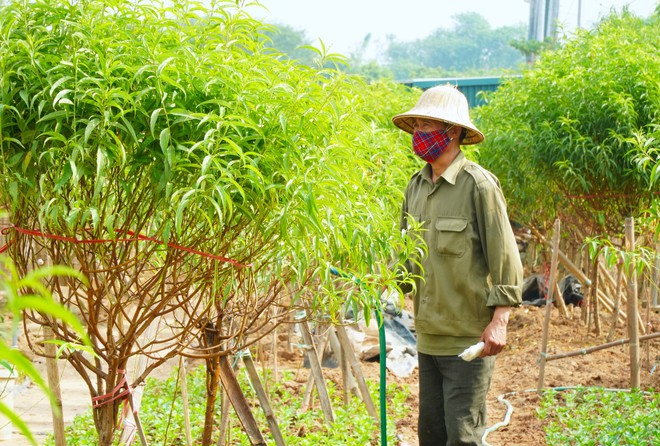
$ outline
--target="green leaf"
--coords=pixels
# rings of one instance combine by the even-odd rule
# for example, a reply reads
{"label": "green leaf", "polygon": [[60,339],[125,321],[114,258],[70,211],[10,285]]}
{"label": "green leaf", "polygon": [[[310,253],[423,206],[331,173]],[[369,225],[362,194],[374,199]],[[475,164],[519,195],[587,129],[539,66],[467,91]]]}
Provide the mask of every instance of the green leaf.
{"label": "green leaf", "polygon": [[37,446],[39,445],[30,430],[28,426],[14,411],[7,406],[4,402],[0,401],[0,412],[5,418],[9,422],[15,426],[19,430],[22,435],[26,437],[30,444]]}
{"label": "green leaf", "polygon": [[89,343],[88,335],[80,322],[75,315],[69,311],[63,306],[51,300],[39,296],[27,295],[23,295],[12,304],[12,308],[21,311],[29,309],[40,311],[53,317],[61,320],[74,329],[84,343]]}
{"label": "green leaf", "polygon": [[156,130],[155,129],[157,120],[162,110],[163,109],[159,108],[154,110],[151,114],[150,121],[150,128],[151,134],[155,135],[156,134]]}
{"label": "green leaf", "polygon": [[160,143],[161,151],[162,149],[163,153],[167,153],[170,146],[170,132],[169,128],[164,128],[160,133],[159,139]]}
{"label": "green leaf", "polygon": [[97,118],[91,118],[86,126],[83,143],[87,144],[92,133],[98,126],[100,122],[101,121]]}
{"label": "green leaf", "polygon": [[[5,343],[0,343],[0,356],[5,363],[4,367],[6,368],[13,369],[16,374],[19,372],[26,375],[29,379],[38,385],[47,395],[50,393],[46,382],[33,365],[31,361],[17,349],[10,348]],[[8,362],[9,366],[6,365]]]}

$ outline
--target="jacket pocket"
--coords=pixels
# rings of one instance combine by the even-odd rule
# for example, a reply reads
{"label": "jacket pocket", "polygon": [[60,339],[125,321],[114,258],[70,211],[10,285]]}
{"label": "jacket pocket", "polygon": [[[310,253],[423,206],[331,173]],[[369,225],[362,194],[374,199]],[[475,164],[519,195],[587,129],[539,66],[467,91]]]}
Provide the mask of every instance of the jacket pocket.
{"label": "jacket pocket", "polygon": [[435,244],[437,255],[461,257],[465,252],[467,244],[467,235],[468,219],[459,217],[441,217],[436,219],[434,225],[436,242]]}

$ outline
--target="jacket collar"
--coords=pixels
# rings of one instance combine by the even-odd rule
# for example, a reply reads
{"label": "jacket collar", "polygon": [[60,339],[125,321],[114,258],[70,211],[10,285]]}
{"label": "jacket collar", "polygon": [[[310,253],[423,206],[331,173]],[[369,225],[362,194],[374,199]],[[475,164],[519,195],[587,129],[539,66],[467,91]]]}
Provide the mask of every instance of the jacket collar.
{"label": "jacket collar", "polygon": [[[468,161],[463,152],[461,150],[447,168],[441,175],[444,180],[452,185],[455,185],[458,174],[462,170],[464,166]],[[432,166],[428,163],[424,167],[422,171],[422,175],[424,179],[432,183]]]}

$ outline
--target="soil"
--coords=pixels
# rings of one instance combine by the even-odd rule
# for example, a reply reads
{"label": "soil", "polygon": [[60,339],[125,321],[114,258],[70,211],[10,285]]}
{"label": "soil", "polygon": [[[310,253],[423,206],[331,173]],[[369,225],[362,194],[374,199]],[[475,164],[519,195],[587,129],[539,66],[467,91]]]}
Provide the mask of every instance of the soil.
{"label": "soil", "polygon": [[[537,391],[540,368],[540,353],[546,309],[530,306],[522,306],[512,310],[508,334],[508,346],[498,357],[488,401],[489,424],[501,426],[488,434],[487,441],[490,445],[523,446],[545,445],[544,424],[535,414],[539,399]],[[623,344],[577,356],[546,362],[544,387],[595,386],[607,388],[629,388],[631,380],[629,344]],[[569,318],[564,318],[555,307],[551,307],[549,329],[548,354],[577,351],[606,343],[611,324],[610,313],[603,313],[601,319],[601,334],[596,334],[593,323],[588,327],[582,320],[581,309],[569,307]],[[34,385],[18,388],[14,401],[14,408],[27,423],[41,445],[52,428],[48,401]],[[74,416],[90,408],[90,399],[85,386],[72,368],[61,363],[60,368],[65,422],[70,423]],[[411,391],[408,404],[411,410],[408,418],[397,421],[397,430],[400,440],[398,446],[417,446],[416,434],[417,398],[417,370],[404,379],[389,373],[386,380],[407,385]],[[660,388],[660,372],[652,373],[653,366],[660,362],[660,337],[641,344],[640,355],[642,361],[641,388]],[[284,347],[286,343],[280,342],[282,350],[278,354],[278,369],[290,368],[304,371],[301,351],[288,352]],[[660,316],[655,312],[645,312],[641,317],[645,324],[645,333],[660,332]],[[374,362],[361,362],[363,372],[368,379],[378,381],[379,364]],[[0,445],[22,446],[29,444],[15,430],[11,440],[0,441]],[[340,369],[324,369],[327,378],[341,382]],[[627,338],[625,327],[618,327],[613,340]],[[45,364],[43,358],[34,358],[33,363],[45,374]],[[503,423],[507,416],[507,407],[498,397],[508,401],[512,408],[508,424]],[[166,367],[155,372],[165,377],[169,372]],[[306,382],[305,376],[300,376],[297,381]]]}
{"label": "soil", "polygon": [[[522,306],[512,310],[508,331],[508,344],[506,349],[498,355],[488,400],[489,426],[498,425],[486,438],[487,443],[493,446],[527,446],[546,445],[543,421],[536,416],[539,398],[540,355],[546,309],[532,306]],[[625,344],[584,355],[575,356],[546,362],[544,377],[544,388],[580,386],[592,386],[623,389],[630,388],[631,377],[630,366],[630,346]],[[610,314],[603,314],[601,322],[601,334],[597,335],[592,323],[589,330],[581,317],[581,310],[572,307],[568,309],[570,319],[564,318],[555,307],[551,307],[547,351],[549,355],[577,351],[606,343],[611,324]],[[652,367],[660,361],[660,343],[657,339],[643,343],[640,352],[642,367],[640,374],[641,388],[660,388],[660,373],[651,374]],[[417,445],[415,420],[407,420],[400,425],[405,431],[405,439],[410,446]],[[660,328],[660,316],[654,312],[648,314],[651,323],[646,333],[658,332]],[[618,327],[613,341],[628,338],[625,327]],[[505,423],[508,409],[501,399],[507,401],[511,406],[508,423]],[[410,403],[411,407],[417,408],[417,396],[412,396]]]}

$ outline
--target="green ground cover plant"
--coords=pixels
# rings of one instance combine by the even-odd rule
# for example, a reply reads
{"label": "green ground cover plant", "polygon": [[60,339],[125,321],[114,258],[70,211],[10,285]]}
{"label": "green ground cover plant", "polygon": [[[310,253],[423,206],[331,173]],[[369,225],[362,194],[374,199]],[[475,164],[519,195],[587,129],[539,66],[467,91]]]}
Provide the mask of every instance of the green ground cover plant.
{"label": "green ground cover plant", "polygon": [[633,446],[644,446],[660,444],[660,393],[639,391],[620,391],[598,388],[577,388],[564,391],[550,390],[545,392],[537,410],[538,417],[548,421],[546,432],[547,444],[558,446],[562,445],[579,446],[618,446],[622,445]]}
{"label": "green ground cover plant", "polygon": [[[303,393],[286,384],[294,380],[296,371],[284,371],[278,381],[269,383],[270,399],[286,444],[297,445],[358,445],[362,446],[379,443],[379,428],[374,419],[369,416],[363,403],[353,395],[348,404],[344,404],[342,395],[333,381],[327,383],[335,414],[335,422],[331,425],[325,423],[322,412],[318,404],[308,410],[301,408]],[[183,405],[176,371],[166,380],[147,378],[140,416],[146,431],[146,436],[150,444],[185,445],[186,439],[184,427]],[[395,420],[409,416],[409,409],[404,403],[411,390],[404,386],[390,383],[388,387],[388,444],[394,444],[396,435]],[[206,387],[203,366],[190,371],[187,380],[190,403],[189,407],[191,420],[203,419]],[[76,417],[66,431],[67,443],[82,446],[97,445],[98,438],[94,429],[91,411]],[[271,446],[274,442],[266,429],[267,423],[245,373],[239,372],[237,376],[245,393],[254,403],[254,413],[260,425],[264,427],[264,435]],[[250,446],[249,439],[235,418],[231,422],[226,444]],[[203,425],[193,422],[191,428],[193,442],[201,436]],[[378,395],[377,383],[367,381],[374,401]],[[220,401],[216,408],[217,419],[220,419]],[[46,446],[54,444],[51,436],[46,442]],[[135,444],[141,444],[137,438]]]}

